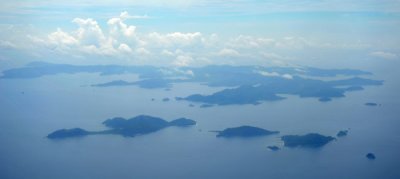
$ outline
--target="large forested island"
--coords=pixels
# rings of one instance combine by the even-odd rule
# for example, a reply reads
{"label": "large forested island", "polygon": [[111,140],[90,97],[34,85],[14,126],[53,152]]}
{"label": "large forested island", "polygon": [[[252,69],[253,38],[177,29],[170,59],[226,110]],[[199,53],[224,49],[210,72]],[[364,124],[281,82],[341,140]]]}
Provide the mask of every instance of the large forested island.
{"label": "large forested island", "polygon": [[174,126],[181,127],[185,127],[195,125],[196,121],[190,119],[184,118],[180,118],[169,122],[163,119],[156,117],[144,115],[140,115],[129,119],[125,119],[120,117],[109,119],[103,122],[104,125],[110,128],[109,130],[99,131],[87,131],[83,129],[78,128],[68,129],[62,129],[55,131],[46,136],[50,139],[61,139],[73,137],[80,137],[89,135],[102,134],[114,134],[121,135],[127,137],[133,137],[138,135],[142,135],[158,131],[167,127]]}

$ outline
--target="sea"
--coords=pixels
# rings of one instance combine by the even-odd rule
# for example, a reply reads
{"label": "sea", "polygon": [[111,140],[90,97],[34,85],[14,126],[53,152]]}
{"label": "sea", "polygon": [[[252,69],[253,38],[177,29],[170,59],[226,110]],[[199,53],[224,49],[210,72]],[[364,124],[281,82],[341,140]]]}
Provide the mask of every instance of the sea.
{"label": "sea", "polygon": [[[130,74],[102,76],[94,73],[61,74],[29,79],[0,79],[0,178],[5,179],[130,179],[157,179],[161,178],[180,179],[196,178],[201,179],[285,178],[306,179],[314,178],[389,179],[400,178],[400,89],[397,67],[370,69],[374,74],[371,78],[385,81],[383,86],[368,86],[362,91],[347,92],[345,98],[335,98],[329,102],[321,102],[314,98],[302,98],[297,96],[281,94],[286,100],[267,102],[256,105],[231,105],[200,108],[200,104],[186,101],[176,101],[174,97],[184,97],[195,93],[211,94],[224,88],[195,83],[183,83],[175,84],[169,89],[144,89],[137,86],[93,87],[92,84],[118,80],[134,81],[138,79],[138,75]],[[198,122],[195,126],[182,128],[170,127],[150,134],[133,137],[125,137],[118,135],[92,135],[84,137],[59,140],[52,140],[45,138],[48,134],[58,129],[79,127],[91,131],[97,131],[106,129],[102,122],[109,118],[118,117],[130,118],[139,115],[149,115],[162,118],[168,121],[182,117],[190,118]],[[285,148],[280,138],[282,135],[316,133],[324,135],[335,136],[341,130],[349,130],[348,135],[337,139],[320,148]],[[215,131],[246,125],[281,131],[280,134],[253,138],[217,138]],[[375,160],[366,159],[366,154],[371,152],[377,156]],[[267,146],[278,146],[282,150],[270,151]],[[378,103],[375,107],[364,105],[368,102]],[[161,100],[166,97],[172,99],[167,102]]]}

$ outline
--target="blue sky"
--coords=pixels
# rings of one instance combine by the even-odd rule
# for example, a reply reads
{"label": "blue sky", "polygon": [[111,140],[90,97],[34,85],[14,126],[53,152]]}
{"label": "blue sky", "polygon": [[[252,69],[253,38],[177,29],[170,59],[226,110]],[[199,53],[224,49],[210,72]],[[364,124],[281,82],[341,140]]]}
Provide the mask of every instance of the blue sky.
{"label": "blue sky", "polygon": [[204,0],[140,1],[117,0],[83,1],[21,0],[23,1],[3,1],[0,10],[0,63],[4,64],[17,62],[24,63],[31,61],[48,61],[58,63],[88,63],[147,64],[181,66],[216,64],[233,64],[282,65],[294,63],[318,64],[322,61],[327,64],[337,63],[336,59],[343,59],[343,64],[352,59],[398,60],[400,53],[400,0],[264,0],[236,0],[232,1],[214,0]]}

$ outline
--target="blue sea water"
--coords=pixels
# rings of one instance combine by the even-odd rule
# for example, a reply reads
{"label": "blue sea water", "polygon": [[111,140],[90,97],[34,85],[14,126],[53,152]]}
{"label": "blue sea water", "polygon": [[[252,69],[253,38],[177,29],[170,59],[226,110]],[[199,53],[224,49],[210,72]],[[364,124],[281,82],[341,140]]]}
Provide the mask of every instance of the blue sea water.
{"label": "blue sea water", "polygon": [[[399,85],[395,76],[378,71],[375,78],[386,80],[383,86],[366,87],[364,91],[350,92],[346,93],[346,97],[327,102],[320,102],[315,98],[302,98],[295,96],[287,96],[285,100],[263,103],[259,105],[236,105],[201,108],[194,102],[195,107],[189,107],[190,102],[172,100],[168,102],[161,101],[166,97],[185,96],[196,93],[209,94],[224,88],[213,88],[193,83],[176,84],[168,91],[161,89],[142,89],[135,86],[98,88],[89,85],[119,79],[128,79],[132,81],[138,77],[134,75],[123,75],[101,76],[94,74],[82,73],[71,75],[64,74],[31,79],[0,79],[0,178],[28,178],[32,179],[57,178],[153,178],[320,178],[400,178],[400,152],[400,118]],[[79,127],[93,131],[105,129],[101,123],[106,119],[118,116],[128,118],[143,114],[160,117],[169,121],[181,117],[190,118],[198,122],[196,126],[185,128],[170,127],[157,132],[132,138],[127,138],[116,135],[98,135],[62,140],[50,140],[44,137],[49,133],[57,129]],[[349,135],[318,149],[298,148],[284,148],[279,151],[270,151],[267,146],[272,145],[283,146],[278,136],[288,134],[303,134],[311,132],[334,136],[338,130],[349,129]],[[248,139],[234,138],[230,139],[216,138],[214,133],[208,131],[219,130],[240,125],[250,125],[272,130],[279,130],[282,134]],[[377,160],[369,160],[364,156],[370,152],[375,153]],[[376,107],[364,106],[365,102],[375,102],[382,105]]]}

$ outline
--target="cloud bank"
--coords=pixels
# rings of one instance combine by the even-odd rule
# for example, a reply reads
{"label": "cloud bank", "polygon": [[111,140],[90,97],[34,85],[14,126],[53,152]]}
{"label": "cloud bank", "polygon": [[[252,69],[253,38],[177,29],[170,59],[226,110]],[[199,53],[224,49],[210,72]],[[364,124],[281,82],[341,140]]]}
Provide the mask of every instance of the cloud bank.
{"label": "cloud bank", "polygon": [[[15,49],[38,59],[51,57],[53,61],[58,59],[64,62],[85,61],[99,63],[142,64],[176,66],[190,66],[214,64],[273,64],[284,65],[296,60],[307,51],[311,52],[331,50],[335,51],[342,50],[369,50],[372,45],[359,42],[348,43],[319,41],[299,36],[288,36],[276,38],[245,35],[241,34],[233,36],[221,36],[215,33],[207,34],[198,31],[190,32],[171,32],[163,33],[154,31],[143,32],[135,25],[128,23],[128,20],[143,19],[145,20],[152,17],[145,15],[131,15],[125,10],[119,15],[100,22],[92,18],[75,18],[70,22],[75,25],[75,29],[69,30],[58,28],[52,32],[46,34],[30,33],[32,30],[23,31],[14,33],[22,37],[2,37],[0,43],[0,49]],[[391,59],[398,58],[397,54],[381,51],[374,51],[368,55],[378,58]],[[8,26],[9,32],[22,28],[18,26]],[[290,76],[280,75],[290,80]]]}

